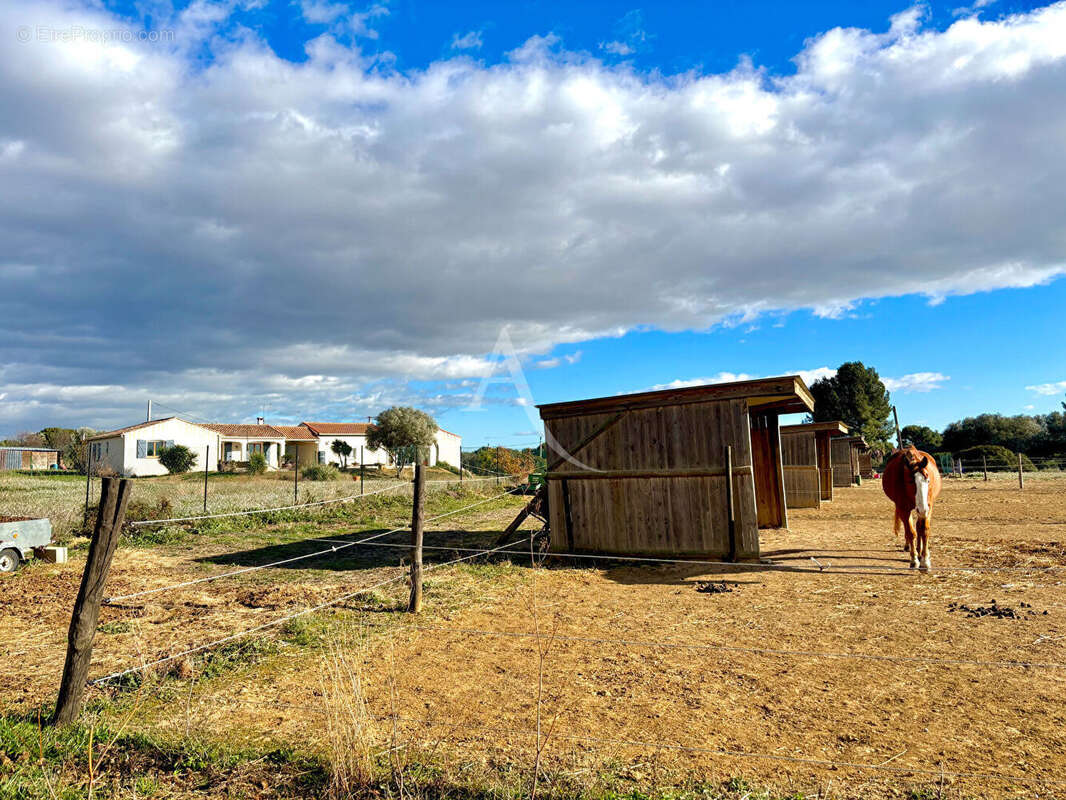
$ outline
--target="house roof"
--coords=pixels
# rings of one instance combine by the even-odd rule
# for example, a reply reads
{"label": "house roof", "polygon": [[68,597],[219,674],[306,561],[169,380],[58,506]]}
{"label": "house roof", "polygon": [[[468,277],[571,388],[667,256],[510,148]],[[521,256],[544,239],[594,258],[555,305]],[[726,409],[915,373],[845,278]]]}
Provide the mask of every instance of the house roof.
{"label": "house roof", "polygon": [[543,420],[622,410],[736,399],[745,399],[751,408],[782,413],[813,411],[813,397],[800,375],[778,377],[646,392],[556,403],[537,406]]}
{"label": "house roof", "polygon": [[265,424],[231,424],[205,423],[201,426],[225,436],[243,438],[286,439],[285,435],[273,426]]}
{"label": "house roof", "polygon": [[88,438],[86,441],[90,441],[106,439],[121,435],[125,433],[144,428],[174,419],[190,424],[194,424],[175,416],[152,420],[118,429],[100,433]]}
{"label": "house roof", "polygon": [[272,425],[273,428],[282,433],[287,441],[314,441],[317,439],[310,429],[302,425],[294,426]]}
{"label": "house roof", "polygon": [[302,422],[301,426],[305,427],[317,436],[340,435],[364,435],[370,426],[369,423],[346,423],[312,422]]}

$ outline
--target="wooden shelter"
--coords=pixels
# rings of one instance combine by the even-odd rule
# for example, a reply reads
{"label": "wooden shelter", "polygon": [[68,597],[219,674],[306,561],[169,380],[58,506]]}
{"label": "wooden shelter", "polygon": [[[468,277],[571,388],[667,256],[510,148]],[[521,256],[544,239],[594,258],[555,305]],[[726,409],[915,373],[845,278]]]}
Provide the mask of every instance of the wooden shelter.
{"label": "wooden shelter", "polygon": [[859,484],[861,479],[859,454],[867,448],[865,440],[861,435],[844,437],[833,440],[831,448],[831,460],[833,472],[833,484],[837,487],[845,487]]}
{"label": "wooden shelter", "polygon": [[799,375],[549,404],[539,406],[548,445],[547,495],[552,549],[558,551],[681,556],[754,558],[759,554],[758,529],[788,527],[778,423],[779,414],[811,411],[814,399]]}
{"label": "wooden shelter", "polygon": [[821,500],[831,501],[833,497],[833,475],[831,465],[831,442],[833,438],[846,435],[849,429],[843,422],[833,421],[784,426],[780,427],[782,454],[786,495],[786,504],[788,508],[807,507],[819,508]]}

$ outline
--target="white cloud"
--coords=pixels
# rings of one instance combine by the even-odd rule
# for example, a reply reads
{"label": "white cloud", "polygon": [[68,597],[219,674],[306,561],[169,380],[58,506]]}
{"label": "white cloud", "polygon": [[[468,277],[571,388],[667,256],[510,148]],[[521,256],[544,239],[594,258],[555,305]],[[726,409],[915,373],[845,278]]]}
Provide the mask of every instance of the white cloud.
{"label": "white cloud", "polygon": [[453,35],[451,46],[452,50],[462,50],[479,49],[483,46],[482,31],[470,31],[465,34],[461,35],[457,33]]}
{"label": "white cloud", "polygon": [[605,51],[614,55],[618,55],[623,56],[630,55],[635,52],[634,47],[624,42],[618,41],[600,42],[600,48]]}
{"label": "white cloud", "polygon": [[916,392],[923,393],[942,388],[942,384],[951,378],[938,372],[919,372],[909,374],[896,378],[885,377],[881,380],[890,392],[897,391],[908,393]]}
{"label": "white cloud", "polygon": [[815,381],[826,377],[830,377],[836,374],[836,369],[824,366],[813,369],[797,370],[786,370],[768,375],[760,375],[723,371],[711,376],[686,379],[676,379],[670,382],[654,385],[643,391],[651,391],[692,387],[710,384],[742,381],[786,375],[799,375],[808,386]]}
{"label": "white cloud", "polygon": [[[196,373],[202,390],[258,392],[260,375],[334,376],[354,398],[375,381],[402,383],[409,375],[451,380],[480,375],[502,324],[529,353],[638,328],[685,331],[800,308],[841,316],[863,299],[920,292],[934,298],[1048,281],[1066,271],[1058,213],[1066,172],[1060,132],[1066,125],[1066,3],[993,21],[961,19],[944,32],[924,30],[915,14],[896,17],[888,34],[837,28],[807,42],[792,75],[775,76],[746,63],[725,74],[659,75],[565,51],[557,36],[533,37],[501,64],[483,65],[461,56],[403,73],[345,43],[343,35],[373,36],[386,6],[335,15],[326,1],[314,13],[330,21],[330,32],[306,42],[306,60],[286,62],[252,30],[236,29],[217,4],[196,3],[171,21],[183,34],[175,43],[29,43],[0,47],[0,183],[2,392],[29,385],[124,387],[99,402],[117,408],[141,386],[177,391]],[[25,23],[110,30],[123,22],[93,3],[16,0],[0,5],[0,31]],[[84,409],[59,397],[48,408]]]}
{"label": "white cloud", "polygon": [[1026,386],[1026,390],[1045,396],[1051,396],[1066,392],[1066,380],[1062,381]]}
{"label": "white cloud", "polygon": [[349,10],[347,5],[343,3],[332,3],[325,0],[301,0],[300,6],[303,17],[308,22],[315,24],[324,24],[332,22]]}

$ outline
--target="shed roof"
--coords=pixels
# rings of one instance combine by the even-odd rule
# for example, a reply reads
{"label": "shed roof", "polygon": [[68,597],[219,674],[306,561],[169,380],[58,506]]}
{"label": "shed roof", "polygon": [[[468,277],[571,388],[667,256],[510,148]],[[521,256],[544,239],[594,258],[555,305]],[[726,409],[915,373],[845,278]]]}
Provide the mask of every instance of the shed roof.
{"label": "shed roof", "polygon": [[865,439],[862,435],[854,435],[847,437],[846,441],[850,442],[854,446],[869,447]]}
{"label": "shed roof", "polygon": [[771,378],[696,386],[541,405],[537,406],[542,419],[547,419],[620,410],[736,399],[746,399],[750,407],[782,413],[795,413],[813,410],[813,398],[800,375]]}
{"label": "shed roof", "polygon": [[233,424],[205,423],[201,426],[227,437],[246,438],[285,439],[285,435],[273,426],[265,424]]}
{"label": "shed roof", "polygon": [[0,446],[0,451],[18,451],[41,452],[59,453],[57,449],[53,448],[30,446]]}
{"label": "shed roof", "polygon": [[831,436],[838,435],[846,435],[849,431],[849,427],[844,423],[840,421],[830,421],[826,422],[816,422],[781,426],[780,431],[781,435],[824,431],[828,431]]}

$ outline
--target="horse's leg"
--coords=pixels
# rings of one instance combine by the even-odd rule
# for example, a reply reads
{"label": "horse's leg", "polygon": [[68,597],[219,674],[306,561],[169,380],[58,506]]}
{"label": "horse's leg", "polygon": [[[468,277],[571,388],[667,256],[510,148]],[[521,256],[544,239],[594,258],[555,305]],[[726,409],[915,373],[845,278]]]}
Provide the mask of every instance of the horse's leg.
{"label": "horse's leg", "polygon": [[931,520],[931,514],[927,513],[924,517],[919,517],[917,521],[918,549],[920,557],[920,566],[922,570],[927,571],[931,569],[931,558],[929,544],[929,531]]}
{"label": "horse's leg", "polygon": [[910,554],[910,569],[913,570],[918,566],[918,555],[915,551],[915,529],[910,526],[910,511],[901,512],[897,510],[897,515],[903,524],[903,541],[908,553]]}

